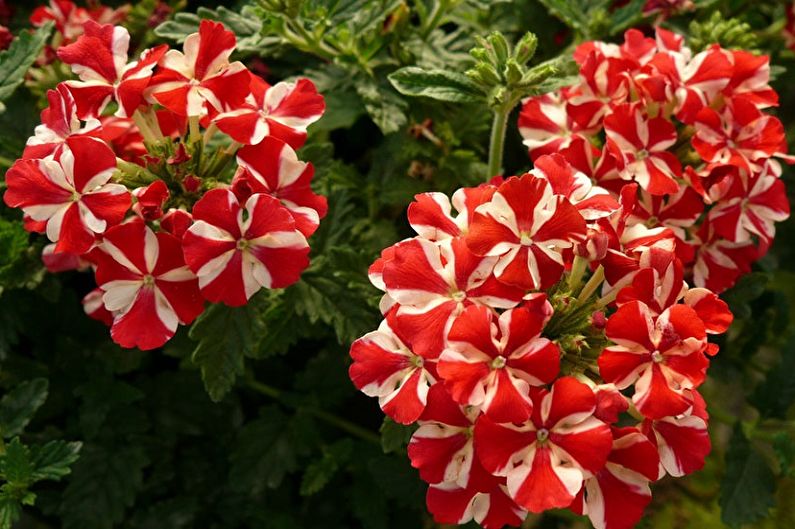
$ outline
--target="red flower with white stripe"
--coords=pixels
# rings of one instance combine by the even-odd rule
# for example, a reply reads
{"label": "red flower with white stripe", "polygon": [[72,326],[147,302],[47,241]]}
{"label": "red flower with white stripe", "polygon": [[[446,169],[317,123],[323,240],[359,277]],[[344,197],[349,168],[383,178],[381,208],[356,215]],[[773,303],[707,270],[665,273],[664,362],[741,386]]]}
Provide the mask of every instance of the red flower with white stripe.
{"label": "red flower with white stripe", "polygon": [[142,220],[135,219],[110,229],[104,236],[96,270],[97,283],[104,293],[102,298],[105,308],[114,315],[111,330],[111,336],[115,342],[123,347],[147,350],[160,347],[173,336],[179,324],[188,325],[203,311],[204,302],[199,292],[196,276],[185,265],[179,240],[165,232],[154,233]]}
{"label": "red flower with white stripe", "polygon": [[531,158],[535,158],[541,155],[559,151],[569,145],[573,139],[580,136],[577,132],[579,128],[570,116],[567,110],[567,102],[562,96],[550,93],[526,99],[523,103],[518,121],[519,131],[524,139],[523,144],[528,147]]}
{"label": "red flower with white stripe", "polygon": [[533,389],[531,393],[534,409],[531,419],[523,424],[498,424],[481,415],[475,426],[475,442],[480,460],[486,470],[498,476],[507,476],[507,489],[516,503],[532,512],[569,506],[582,486],[583,481],[602,469],[610,452],[613,439],[608,425],[593,416],[596,406],[596,398],[590,387],[572,377],[566,376],[555,381],[551,390]]}
{"label": "red flower with white stripe", "polygon": [[697,250],[695,262],[693,269],[693,281],[696,286],[706,288],[716,293],[720,293],[733,286],[739,277],[751,271],[751,264],[761,257],[760,251],[752,241],[741,243],[732,242],[720,237],[716,234],[707,220],[699,230],[699,234],[702,238]]}
{"label": "red flower with white stripe", "polygon": [[143,93],[149,82],[154,68],[167,49],[166,45],[146,50],[137,61],[127,64],[130,35],[126,29],[120,26],[102,25],[89,20],[84,26],[84,33],[75,43],[58,49],[58,56],[63,62],[70,65],[73,72],[79,76],[82,81],[68,81],[66,83],[76,100],[79,116],[98,117],[110,101],[114,101],[118,104],[117,117],[130,117],[143,101]]}
{"label": "red flower with white stripe", "polygon": [[692,392],[693,404],[692,408],[682,415],[665,417],[659,420],[645,420],[641,426],[644,433],[657,447],[660,458],[660,477],[666,473],[676,477],[681,477],[703,468],[706,457],[711,450],[711,443],[707,426],[708,416],[706,410],[706,404],[701,396],[696,390]]}
{"label": "red flower with white stripe", "polygon": [[552,187],[547,180],[527,174],[520,177],[511,177],[502,184],[489,202],[477,208],[466,238],[468,246],[475,254],[499,258],[494,270],[496,276],[501,282],[525,289],[544,289],[558,281],[565,267],[561,251],[585,239],[586,233],[585,221],[579,211],[565,197],[553,194]]}
{"label": "red flower with white stripe", "polygon": [[276,137],[296,149],[302,146],[307,136],[306,128],[321,117],[325,109],[324,97],[318,93],[314,84],[309,79],[301,78],[294,82],[281,82],[272,86],[256,75],[250,73],[250,93],[244,105],[216,115],[212,120],[219,129],[229,135],[234,141],[244,144],[258,144],[266,137]]}
{"label": "red flower with white stripe", "polygon": [[398,244],[391,259],[384,264],[383,279],[387,295],[400,305],[397,315],[403,327],[410,330],[416,353],[431,357],[438,357],[443,348],[445,335],[454,318],[472,303],[498,308],[509,308],[515,306],[524,295],[524,291],[501,283],[494,278],[492,273],[497,257],[479,257],[470,251],[463,239],[458,238],[435,243],[422,239],[416,238]]}
{"label": "red flower with white stripe", "polygon": [[366,395],[379,398],[379,404],[384,412],[399,424],[411,424],[419,418],[426,406],[430,386],[435,382],[434,376],[427,368],[427,364],[431,359],[415,353],[412,349],[412,341],[410,331],[404,328],[395,317],[395,311],[390,311],[377,330],[367,334],[354,342],[349,350],[354,363],[349,367],[349,375],[355,386]]}
{"label": "red flower with white stripe", "polygon": [[508,495],[505,484],[505,478],[490,475],[478,461],[474,461],[468,486],[461,487],[452,482],[444,482],[429,486],[426,496],[427,508],[433,515],[435,521],[440,524],[464,524],[473,519],[485,529],[501,529],[505,526],[519,526],[527,515],[527,511],[516,504]]}
{"label": "red flower with white stripe", "polygon": [[305,238],[296,228],[291,214],[277,199],[263,194],[253,194],[242,207],[236,196],[229,189],[214,189],[209,191],[194,205],[192,212],[194,223],[183,236],[183,248],[187,264],[198,277],[202,295],[211,302],[222,302],[231,306],[243,306],[260,288],[283,288],[297,281],[302,271],[307,267],[309,247]]}
{"label": "red flower with white stripe", "polygon": [[293,216],[298,230],[308,237],[317,229],[321,218],[325,216],[328,208],[326,198],[313,192],[310,185],[314,174],[313,164],[298,160],[296,153],[288,144],[272,136],[264,139],[261,143],[244,147],[237,152],[237,161],[242,170],[236,174],[232,184],[233,189],[241,200],[253,193],[264,193],[280,200]]}
{"label": "red flower with white stripe", "polygon": [[574,168],[562,154],[554,154],[541,156],[535,160],[533,169],[530,174],[546,179],[550,184],[554,194],[564,196],[578,209],[585,220],[589,221],[608,216],[618,210],[620,206],[618,202],[607,190],[595,185],[589,177]]}
{"label": "red flower with white stripe", "polygon": [[775,156],[790,159],[784,154],[787,149],[783,124],[775,117],[761,112],[752,102],[745,98],[739,97],[730,101],[720,113],[712,108],[703,108],[697,115],[695,121],[696,132],[691,141],[693,147],[706,162],[735,165],[749,172],[759,170],[765,160]]}
{"label": "red flower with white stripe", "polygon": [[41,112],[41,124],[36,126],[34,133],[27,141],[22,157],[29,159],[40,159],[59,152],[63,146],[66,139],[73,135],[87,134],[92,135],[99,133],[100,123],[94,119],[89,119],[82,123],[77,114],[77,108],[72,94],[65,83],[61,83],[54,89],[47,92],[48,107]]}
{"label": "red flower with white stripe", "polygon": [[160,67],[151,80],[147,93],[151,98],[179,116],[204,116],[207,110],[205,102],[218,111],[229,108],[233,109],[242,106],[249,93],[249,72],[241,62],[229,63],[229,57],[236,47],[236,39],[234,33],[225,29],[222,24],[205,19],[201,21],[198,32],[188,36],[183,45],[183,52],[168,50],[160,61]]}
{"label": "red flower with white stripe", "polygon": [[636,428],[613,428],[613,446],[604,468],[585,481],[584,487],[571,507],[576,513],[588,515],[595,529],[632,529],[641,518],[652,497],[649,483],[656,480],[658,476],[659,460],[656,446]]}
{"label": "red flower with white stripe", "polygon": [[[407,214],[410,225],[419,236],[431,241],[438,241],[455,237],[466,234],[472,217],[477,207],[490,200],[497,189],[496,185],[482,184],[478,186],[458,189],[452,196],[452,201],[443,193],[433,192],[417,194],[408,208]],[[453,207],[458,215],[451,215]]]}
{"label": "red flower with white stripe", "polygon": [[760,109],[778,105],[778,94],[769,86],[770,76],[769,56],[756,54],[742,50],[731,50],[732,66],[732,77],[724,92],[727,97],[734,98],[740,96],[750,101]]}
{"label": "red flower with white stripe", "polygon": [[634,180],[649,193],[656,195],[676,193],[680,187],[675,178],[680,177],[682,172],[681,165],[675,155],[667,150],[675,144],[677,139],[676,130],[671,122],[662,117],[647,118],[638,104],[625,104],[617,107],[605,118],[604,123],[607,140],[607,148],[617,161],[621,178],[627,180]]}
{"label": "red flower with white stripe", "polygon": [[446,483],[465,488],[469,485],[472,466],[475,459],[473,444],[472,428],[479,413],[477,408],[462,406],[455,402],[442,384],[434,384],[428,391],[426,407],[419,418],[419,427],[412,436],[407,451],[413,467],[418,469],[422,479],[430,484]]}
{"label": "red flower with white stripe", "polygon": [[704,353],[707,349],[706,330],[704,324],[692,308],[681,304],[674,305],[655,317],[647,305],[638,301],[632,301],[621,306],[608,320],[604,335],[616,344],[605,349],[598,359],[599,370],[603,379],[621,389],[634,385],[633,403],[645,417],[656,419],[683,413],[692,405],[690,392],[704,381],[709,362]]}
{"label": "red flower with white stripe", "polygon": [[437,370],[451,396],[460,404],[480,407],[485,415],[495,422],[521,423],[529,418],[533,410],[533,404],[529,395],[529,387],[550,383],[559,373],[560,352],[557,346],[549,340],[540,336],[547,319],[545,315],[551,313],[551,306],[544,300],[548,310],[534,311],[522,306],[506,311],[497,317],[489,307],[471,305],[455,320],[447,336],[447,346],[439,358]]}
{"label": "red flower with white stripe", "polygon": [[109,182],[116,168],[116,156],[105,143],[87,136],[75,136],[67,139],[58,159],[48,157],[41,160],[19,159],[6,174],[7,189],[4,195],[4,202],[11,207],[18,207],[35,221],[46,222],[46,232],[49,239],[57,243],[56,250],[80,254],[87,252],[94,243],[97,234],[102,234],[109,227],[121,222],[131,203],[130,194],[124,186]]}

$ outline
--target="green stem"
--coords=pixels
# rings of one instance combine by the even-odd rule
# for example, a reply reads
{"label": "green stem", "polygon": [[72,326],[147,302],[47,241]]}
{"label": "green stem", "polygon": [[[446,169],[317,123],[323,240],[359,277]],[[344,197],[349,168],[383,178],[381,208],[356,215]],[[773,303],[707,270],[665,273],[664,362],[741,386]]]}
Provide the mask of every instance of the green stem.
{"label": "green stem", "polygon": [[374,432],[345,419],[323,410],[313,407],[299,406],[294,404],[283,398],[282,391],[258,381],[249,376],[246,379],[247,386],[254,391],[278,401],[285,406],[308,413],[324,422],[350,434],[362,440],[376,445],[381,446],[380,436]]}
{"label": "green stem", "polygon": [[568,285],[571,292],[579,285],[586,270],[588,263],[587,259],[580,256],[575,256],[568,278]]}
{"label": "green stem", "polygon": [[504,143],[506,132],[508,115],[511,109],[506,110],[503,108],[497,108],[494,112],[494,118],[492,126],[489,150],[487,180],[495,176],[501,174],[502,163]]}
{"label": "green stem", "polygon": [[189,143],[196,143],[201,141],[202,137],[200,129],[200,116],[189,116]]}
{"label": "green stem", "polygon": [[604,268],[600,265],[589,279],[578,296],[578,302],[586,302],[594,293],[604,280]]}

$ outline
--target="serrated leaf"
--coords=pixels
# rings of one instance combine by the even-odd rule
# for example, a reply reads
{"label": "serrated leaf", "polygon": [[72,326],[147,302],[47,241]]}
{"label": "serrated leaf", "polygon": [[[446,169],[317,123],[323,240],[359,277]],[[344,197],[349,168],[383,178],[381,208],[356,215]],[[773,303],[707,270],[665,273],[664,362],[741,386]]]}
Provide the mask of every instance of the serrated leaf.
{"label": "serrated leaf", "polygon": [[43,378],[37,378],[20,384],[0,399],[0,432],[5,439],[21,434],[24,429],[40,406],[45,402],[48,394],[48,381]]}
{"label": "serrated leaf", "polygon": [[588,2],[580,0],[540,0],[543,5],[554,15],[563,21],[565,24],[574,29],[583,30],[587,27],[589,21],[587,17],[588,9]]}
{"label": "serrated leaf", "polygon": [[380,429],[381,439],[381,443],[384,453],[400,452],[404,451],[417,427],[416,425],[403,425],[396,422],[389,417],[385,417]]}
{"label": "serrated leaf", "polygon": [[31,449],[31,457],[33,468],[32,476],[34,481],[47,480],[52,480],[57,481],[71,472],[71,465],[79,459],[79,455],[82,445],[80,442],[68,442],[60,440],[55,440],[49,442],[42,446],[35,445]]}
{"label": "serrated leaf", "polygon": [[31,458],[30,449],[21,442],[17,436],[6,445],[6,450],[4,454],[0,456],[0,477],[17,487],[26,487],[33,481],[32,477],[33,469]]}
{"label": "serrated leaf", "polygon": [[48,22],[33,32],[23,31],[11,44],[8,49],[0,53],[0,112],[4,108],[1,102],[9,98],[24,79],[26,73],[33,64],[48,40],[53,28],[53,22]]}
{"label": "serrated leaf", "polygon": [[150,463],[143,447],[132,444],[115,444],[110,446],[98,445],[88,445],[84,447],[80,458],[74,466],[72,475],[63,494],[63,500],[59,509],[65,529],[111,529],[124,519],[126,509],[132,505],[143,484],[143,470]]}
{"label": "serrated leaf", "polygon": [[758,384],[754,392],[749,399],[751,404],[756,407],[762,417],[783,419],[787,418],[787,412],[795,401],[795,378],[793,374],[795,370],[795,338],[791,338],[789,342],[781,349],[781,360],[768,371],[765,379]]}
{"label": "serrated leaf", "polygon": [[262,26],[262,20],[245,8],[240,14],[225,7],[221,6],[216,9],[211,9],[204,7],[199,7],[196,13],[177,13],[173,19],[165,21],[155,28],[154,32],[157,36],[182,43],[189,34],[198,32],[201,20],[206,19],[221,22],[228,29],[234,33],[237,39],[236,49],[240,52],[258,52],[263,47]]}
{"label": "serrated leaf", "polygon": [[726,471],[721,483],[721,489],[719,502],[721,509],[721,520],[733,528],[762,519],[767,516],[769,509],[775,505],[774,493],[776,485],[774,475],[764,458],[750,444],[743,431],[739,422],[735,427],[726,456]]}
{"label": "serrated leaf", "polygon": [[30,245],[29,240],[29,235],[24,229],[22,223],[8,220],[0,217],[0,294],[4,288],[14,287],[18,285],[20,280],[20,268],[27,264],[25,252]]}
{"label": "serrated leaf", "polygon": [[260,339],[266,331],[258,312],[259,304],[252,298],[247,305],[240,307],[231,307],[221,304],[210,305],[196,320],[190,330],[189,336],[198,343],[191,357],[194,364],[200,368],[203,382],[212,401],[220,401],[232,387],[237,377],[243,373],[245,356],[256,356]]}
{"label": "serrated leaf", "polygon": [[300,493],[303,496],[309,496],[317,493],[325,487],[342,465],[346,464],[353,452],[353,442],[349,439],[344,439],[325,449],[322,457],[311,462],[307,467],[302,478]]}
{"label": "serrated leaf", "polygon": [[463,74],[440,69],[428,70],[417,67],[410,66],[399,69],[388,76],[389,81],[401,94],[416,97],[421,96],[442,101],[460,103],[475,103],[484,101],[484,95],[478,86]]}
{"label": "serrated leaf", "polygon": [[381,85],[372,80],[361,78],[354,87],[361,98],[367,112],[373,121],[379,128],[383,134],[389,134],[400,130],[407,122],[407,116],[408,104],[389,86]]}
{"label": "serrated leaf", "polygon": [[232,447],[229,458],[230,465],[229,480],[234,490],[242,491],[255,496],[267,488],[274,489],[280,485],[286,474],[294,472],[298,467],[296,458],[303,446],[302,440],[292,434],[291,421],[276,405],[261,409],[259,418],[244,425]]}

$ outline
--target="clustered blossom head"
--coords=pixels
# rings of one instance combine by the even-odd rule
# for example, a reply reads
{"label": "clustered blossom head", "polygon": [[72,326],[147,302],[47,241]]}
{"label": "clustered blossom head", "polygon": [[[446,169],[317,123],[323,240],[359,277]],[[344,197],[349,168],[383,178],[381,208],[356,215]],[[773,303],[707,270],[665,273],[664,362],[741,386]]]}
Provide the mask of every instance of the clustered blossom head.
{"label": "clustered blossom head", "polygon": [[701,468],[710,449],[706,405],[698,391],[718,347],[707,338],[727,331],[733,316],[717,293],[733,284],[771,245],[775,223],[789,215],[777,158],[786,160],[782,123],[762,110],[776,103],[776,94],[768,85],[768,58],[714,47],[694,55],[679,36],[659,28],[655,39],[631,29],[621,45],[589,41],[574,52],[581,69],[581,84],[525,101],[518,124],[535,165],[531,172],[456,191],[451,198],[439,193],[417,194],[407,213],[416,235],[385,249],[370,269],[370,281],[383,292],[381,327],[353,342],[349,374],[355,386],[368,396],[377,397],[384,413],[397,423],[418,425],[407,448],[411,463],[428,484],[427,505],[437,522],[453,524],[475,520],[487,529],[520,525],[527,513],[562,507],[588,516],[597,529],[633,528],[651,499],[651,484],[667,474],[678,478]]}
{"label": "clustered blossom head", "polygon": [[[110,325],[112,339],[122,347],[158,348],[174,335],[178,326],[190,324],[204,309],[206,301],[242,306],[261,288],[284,288],[297,280],[310,261],[308,240],[327,212],[326,198],[312,192],[313,165],[299,160],[295,150],[305,143],[307,127],[323,115],[324,101],[308,78],[271,85],[231,58],[236,37],[219,23],[203,19],[198,32],[187,37],[181,52],[164,45],[145,50],[139,57],[128,57],[130,38],[127,29],[80,16],[82,23],[74,39],[57,49],[58,59],[69,65],[78,79],[64,81],[46,94],[49,103],[23,153],[6,174],[5,204],[23,210],[26,230],[45,234],[50,241],[41,258],[50,271],[93,268],[98,288],[84,298],[86,314]],[[71,2],[57,0],[37,13],[40,18],[54,17],[60,24],[76,23]]]}

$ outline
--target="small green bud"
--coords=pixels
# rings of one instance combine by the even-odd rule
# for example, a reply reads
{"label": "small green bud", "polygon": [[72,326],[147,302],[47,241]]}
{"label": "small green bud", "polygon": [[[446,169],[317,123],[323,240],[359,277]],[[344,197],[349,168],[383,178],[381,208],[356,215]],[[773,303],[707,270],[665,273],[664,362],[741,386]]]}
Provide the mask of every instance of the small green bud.
{"label": "small green bud", "polygon": [[523,69],[517,61],[512,58],[506,62],[504,70],[504,77],[510,87],[517,84],[522,80],[523,74]]}
{"label": "small green bud", "polygon": [[538,40],[535,34],[527,32],[520,40],[515,47],[513,57],[521,65],[526,64],[535,54],[537,48]]}
{"label": "small green bud", "polygon": [[557,67],[552,64],[541,64],[527,71],[523,76],[520,83],[523,87],[528,87],[536,85],[542,82],[552,76],[556,75],[559,71]]}
{"label": "small green bud", "polygon": [[477,47],[470,50],[469,53],[473,58],[480,62],[490,62],[489,55],[485,49],[480,47]]}
{"label": "small green bud", "polygon": [[489,87],[501,84],[502,80],[494,68],[494,67],[487,63],[482,62],[475,65],[476,66],[465,73],[473,80]]}
{"label": "small green bud", "polygon": [[496,57],[495,66],[500,66],[504,65],[509,55],[509,46],[507,41],[501,33],[497,32],[492,32],[486,39],[493,50]]}

